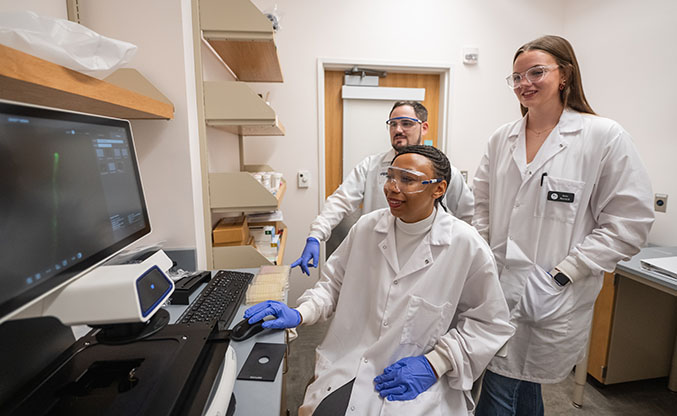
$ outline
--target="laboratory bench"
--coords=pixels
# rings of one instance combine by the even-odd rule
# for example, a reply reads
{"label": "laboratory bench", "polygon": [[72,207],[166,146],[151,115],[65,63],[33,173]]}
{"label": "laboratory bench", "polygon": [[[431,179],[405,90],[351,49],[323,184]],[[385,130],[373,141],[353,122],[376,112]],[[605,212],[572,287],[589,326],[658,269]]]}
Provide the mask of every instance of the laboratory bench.
{"label": "laboratory bench", "polygon": [[[246,380],[235,380],[233,391],[236,401],[235,416],[261,415],[261,416],[286,414],[284,393],[285,389],[285,376],[287,365],[286,353],[273,382]],[[236,376],[240,373],[242,367],[250,352],[256,343],[263,343],[286,344],[287,339],[285,330],[265,330],[248,339],[239,342],[229,341],[235,352],[237,363]],[[170,313],[170,323],[174,323],[189,305],[169,305],[164,308]],[[238,309],[228,329],[232,329],[243,317],[244,312],[250,305],[242,304]],[[192,304],[202,288],[198,288],[188,299]],[[258,274],[258,269],[236,269],[240,271]]]}
{"label": "laboratory bench", "polygon": [[677,391],[677,279],[642,268],[640,261],[644,259],[677,256],[677,247],[648,247],[643,249],[629,260],[619,262],[613,273],[605,273],[603,287],[596,301],[592,326],[588,362],[588,373],[598,381],[604,384],[610,384],[669,376],[668,387],[671,391]]}

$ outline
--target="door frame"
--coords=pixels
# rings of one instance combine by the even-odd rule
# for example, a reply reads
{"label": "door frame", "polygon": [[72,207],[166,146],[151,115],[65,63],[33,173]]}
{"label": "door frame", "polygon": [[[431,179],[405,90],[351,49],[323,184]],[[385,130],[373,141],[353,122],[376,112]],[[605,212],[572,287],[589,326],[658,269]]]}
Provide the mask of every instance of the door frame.
{"label": "door frame", "polygon": [[326,197],[325,192],[325,104],[324,84],[325,80],[324,74],[325,70],[344,70],[349,69],[356,65],[362,67],[390,72],[396,72],[430,74],[440,74],[440,86],[439,129],[440,133],[438,143],[439,149],[446,153],[448,145],[448,137],[450,113],[450,104],[451,76],[452,68],[451,64],[387,62],[349,59],[318,58],[317,67],[318,149],[318,214],[321,210]]}
{"label": "door frame", "polygon": [[[450,113],[450,100],[452,65],[448,63],[414,63],[387,61],[377,61],[354,59],[346,59],[319,57],[317,61],[317,106],[318,136],[318,177],[317,181],[318,189],[317,209],[319,214],[326,198],[325,191],[325,80],[324,70],[344,70],[349,69],[356,65],[362,67],[390,72],[395,72],[429,74],[440,74],[439,132],[438,146],[445,154],[448,147],[448,137]],[[322,242],[318,271],[320,275],[324,266],[325,250],[325,244]]]}

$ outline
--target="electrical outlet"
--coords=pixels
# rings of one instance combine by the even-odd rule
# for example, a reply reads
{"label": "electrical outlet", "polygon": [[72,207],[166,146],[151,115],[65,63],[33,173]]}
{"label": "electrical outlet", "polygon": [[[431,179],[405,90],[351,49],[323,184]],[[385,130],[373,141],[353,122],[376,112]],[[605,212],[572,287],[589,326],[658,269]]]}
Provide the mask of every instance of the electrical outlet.
{"label": "electrical outlet", "polygon": [[666,212],[668,196],[667,194],[655,194],[654,204],[654,208],[656,212],[661,212],[665,213]]}
{"label": "electrical outlet", "polygon": [[297,173],[297,184],[298,188],[308,188],[310,185],[310,174],[308,170],[299,170]]}

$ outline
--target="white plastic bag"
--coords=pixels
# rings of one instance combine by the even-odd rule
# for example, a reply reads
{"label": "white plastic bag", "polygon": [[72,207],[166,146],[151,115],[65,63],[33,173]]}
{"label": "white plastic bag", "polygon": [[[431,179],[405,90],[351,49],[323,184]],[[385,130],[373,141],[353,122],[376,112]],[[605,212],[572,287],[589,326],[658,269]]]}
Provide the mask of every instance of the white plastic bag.
{"label": "white plastic bag", "polygon": [[0,12],[0,43],[40,58],[89,75],[98,78],[103,78],[109,75],[117,69],[129,63],[136,52],[137,47],[130,43],[105,37],[79,24],[67,20],[41,16],[31,11]]}

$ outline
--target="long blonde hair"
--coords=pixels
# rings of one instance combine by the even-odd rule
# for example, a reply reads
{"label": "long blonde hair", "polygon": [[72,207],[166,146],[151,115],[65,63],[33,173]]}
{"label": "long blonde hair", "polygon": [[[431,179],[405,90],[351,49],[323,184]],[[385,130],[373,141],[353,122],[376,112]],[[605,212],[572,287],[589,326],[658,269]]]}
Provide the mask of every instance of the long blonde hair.
{"label": "long blonde hair", "polygon": [[[555,59],[566,80],[563,90],[560,91],[560,98],[563,106],[583,113],[596,114],[588,103],[583,90],[579,66],[572,46],[567,40],[561,37],[552,35],[548,35],[539,38],[525,44],[517,50],[514,56],[513,64],[518,56],[525,52],[532,50],[540,50],[549,54]],[[522,116],[526,114],[528,109],[520,104]]]}

